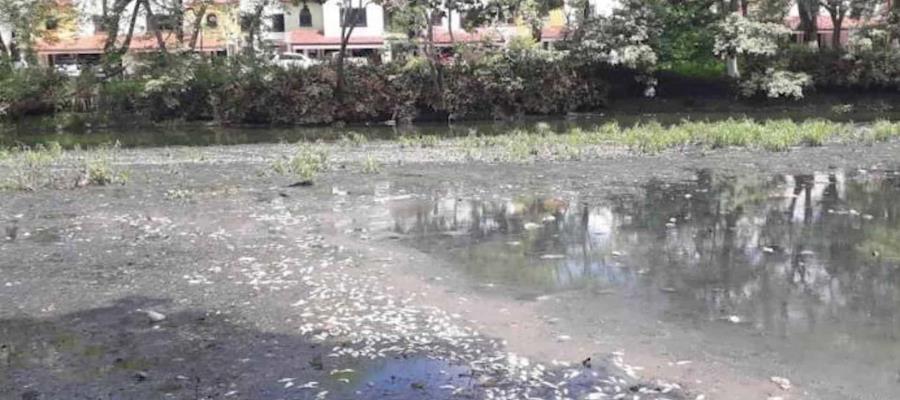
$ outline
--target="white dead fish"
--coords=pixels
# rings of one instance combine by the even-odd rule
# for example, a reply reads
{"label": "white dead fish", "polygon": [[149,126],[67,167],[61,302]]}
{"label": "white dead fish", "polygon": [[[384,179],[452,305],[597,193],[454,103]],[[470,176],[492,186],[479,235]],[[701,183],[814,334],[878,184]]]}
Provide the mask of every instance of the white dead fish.
{"label": "white dead fish", "polygon": [[151,310],[146,310],[144,312],[150,320],[151,322],[155,323],[160,322],[166,319],[166,317],[164,314]]}
{"label": "white dead fish", "polygon": [[791,382],[786,378],[775,376],[771,376],[770,380],[782,389],[786,391],[791,389]]}
{"label": "white dead fish", "polygon": [[318,388],[319,383],[315,381],[311,381],[304,384],[305,385],[298,386],[298,389],[313,389]]}

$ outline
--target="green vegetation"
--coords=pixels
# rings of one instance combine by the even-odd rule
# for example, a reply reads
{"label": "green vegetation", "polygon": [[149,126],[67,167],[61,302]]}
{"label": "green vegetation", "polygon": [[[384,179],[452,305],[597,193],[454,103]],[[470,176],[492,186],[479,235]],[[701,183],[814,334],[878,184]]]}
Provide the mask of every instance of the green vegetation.
{"label": "green vegetation", "polygon": [[850,125],[820,120],[811,120],[798,123],[790,120],[773,120],[760,123],[745,119],[731,119],[718,122],[696,122],[686,121],[669,127],[653,122],[623,128],[612,122],[590,130],[574,129],[561,134],[543,131],[534,132],[516,131],[508,134],[492,136],[472,136],[445,140],[442,145],[460,151],[468,158],[504,161],[525,161],[537,158],[559,160],[575,160],[584,158],[604,148],[623,146],[632,151],[649,154],[691,146],[709,149],[740,147],[770,151],[786,151],[797,146],[819,146],[834,142],[860,142],[883,141],[900,136],[900,123],[881,121],[868,128],[854,128]]}
{"label": "green vegetation", "polygon": [[362,161],[362,172],[368,174],[375,174],[381,172],[381,164],[377,159],[370,155],[369,155]]}
{"label": "green vegetation", "polygon": [[84,155],[81,168],[82,175],[76,186],[86,186],[90,185],[103,186],[114,184],[123,184],[127,183],[129,176],[127,172],[117,169],[114,164],[115,153],[116,147],[105,146],[92,150]]}
{"label": "green vegetation", "polygon": [[289,157],[283,157],[276,160],[271,164],[272,171],[280,175],[293,175],[305,181],[313,181],[316,176],[327,169],[328,153],[324,147],[312,144],[299,144],[294,154]]}
{"label": "green vegetation", "polygon": [[0,170],[5,170],[5,179],[0,184],[0,189],[11,190],[35,190],[43,188],[64,188],[90,186],[99,186],[127,183],[128,173],[114,165],[118,146],[103,146],[88,150],[74,149],[65,152],[57,141],[47,144],[41,144],[31,147],[19,147],[2,150],[0,160]]}

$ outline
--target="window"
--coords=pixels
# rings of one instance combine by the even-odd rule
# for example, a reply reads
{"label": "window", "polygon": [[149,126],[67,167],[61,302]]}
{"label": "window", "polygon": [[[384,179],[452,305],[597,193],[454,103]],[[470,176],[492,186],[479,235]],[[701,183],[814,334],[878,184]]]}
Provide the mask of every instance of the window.
{"label": "window", "polygon": [[299,27],[312,27],[312,16],[310,10],[305,3],[299,14]]}
{"label": "window", "polygon": [[438,12],[432,12],[431,15],[431,25],[434,26],[438,26],[442,25],[443,19],[445,15],[446,14],[442,11]]}
{"label": "window", "polygon": [[252,27],[254,23],[254,16],[249,14],[243,14],[240,18],[240,23],[241,31],[245,32],[249,31]]}
{"label": "window", "polygon": [[217,28],[218,26],[218,18],[216,14],[208,14],[206,17],[206,23],[207,27],[212,28]]}
{"label": "window", "polygon": [[176,25],[176,21],[175,17],[171,15],[161,14],[157,14],[151,19],[148,18],[148,26],[154,27],[159,30],[166,31],[171,31],[175,30]]}
{"label": "window", "polygon": [[92,15],[92,20],[94,27],[95,32],[106,32],[107,25],[106,20],[102,15],[94,15],[93,17]]}
{"label": "window", "polygon": [[[367,26],[367,17],[365,8],[353,8],[349,9],[341,9],[341,16],[340,14],[341,21],[347,21],[343,24],[346,26],[365,27]],[[355,21],[350,21],[346,18],[352,18],[355,17]],[[348,14],[345,18],[345,13]]]}
{"label": "window", "polygon": [[58,28],[59,22],[56,18],[52,17],[49,17],[45,22],[45,26],[46,30],[55,30]]}
{"label": "window", "polygon": [[275,14],[271,16],[272,20],[271,28],[271,32],[285,32],[285,23],[284,14]]}

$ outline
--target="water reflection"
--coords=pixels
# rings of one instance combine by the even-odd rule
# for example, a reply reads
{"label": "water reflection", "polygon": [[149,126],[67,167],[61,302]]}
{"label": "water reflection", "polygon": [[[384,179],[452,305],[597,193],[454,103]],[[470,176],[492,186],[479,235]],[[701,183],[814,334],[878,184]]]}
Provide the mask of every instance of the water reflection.
{"label": "water reflection", "polygon": [[735,315],[755,328],[785,338],[825,329],[831,333],[829,340],[846,341],[859,337],[895,341],[900,330],[900,300],[898,268],[900,261],[900,175],[892,172],[839,172],[776,176],[765,180],[719,176],[710,171],[699,171],[691,182],[649,182],[641,196],[620,196],[602,205],[580,203],[578,198],[521,198],[498,201],[466,200],[451,198],[395,201],[389,205],[392,231],[410,236],[410,244],[447,258],[478,282],[490,282],[537,293],[576,289],[613,290],[651,303],[672,315],[701,320],[721,320]]}

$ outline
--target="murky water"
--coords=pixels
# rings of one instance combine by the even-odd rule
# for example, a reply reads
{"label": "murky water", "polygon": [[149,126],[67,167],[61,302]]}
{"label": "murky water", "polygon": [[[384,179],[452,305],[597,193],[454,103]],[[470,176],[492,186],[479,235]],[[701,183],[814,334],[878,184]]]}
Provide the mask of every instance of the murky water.
{"label": "murky water", "polygon": [[273,128],[269,127],[221,127],[199,123],[185,124],[181,123],[149,125],[147,121],[135,122],[144,125],[120,127],[109,127],[88,125],[64,127],[52,119],[25,120],[14,124],[0,124],[0,147],[56,142],[67,148],[77,146],[88,147],[106,144],[117,143],[124,147],[201,146],[308,141],[335,141],[345,137],[351,132],[373,139],[387,139],[407,135],[430,135],[444,137],[465,136],[470,134],[489,135],[506,133],[513,129],[530,130],[538,129],[559,132],[576,127],[588,129],[613,121],[625,127],[654,120],[668,126],[685,120],[716,121],[732,118],[749,118],[757,120],[780,119],[803,120],[813,118],[822,118],[843,122],[863,122],[881,119],[900,120],[900,111],[886,111],[882,109],[860,109],[852,113],[834,114],[829,107],[820,105],[815,107],[729,110],[702,110],[684,111],[682,107],[677,107],[680,111],[656,113],[645,113],[641,110],[619,111],[598,114],[561,117],[529,117],[514,121],[464,121],[450,125],[446,123],[419,123],[413,126],[389,126],[384,124],[352,125],[341,127],[318,126]]}
{"label": "murky water", "polygon": [[748,354],[775,354],[769,362],[822,381],[839,379],[864,388],[877,398],[900,387],[900,173],[887,171],[834,171],[802,175],[781,175],[764,179],[721,176],[712,171],[698,171],[694,180],[679,182],[652,182],[643,187],[642,196],[616,196],[601,204],[582,203],[578,197],[523,197],[498,200],[443,198],[395,201],[389,205],[391,220],[387,229],[404,237],[410,245],[443,258],[477,284],[505,288],[512,297],[527,299],[554,292],[577,290],[597,296],[618,296],[637,314],[697,329],[710,348],[736,346]]}

